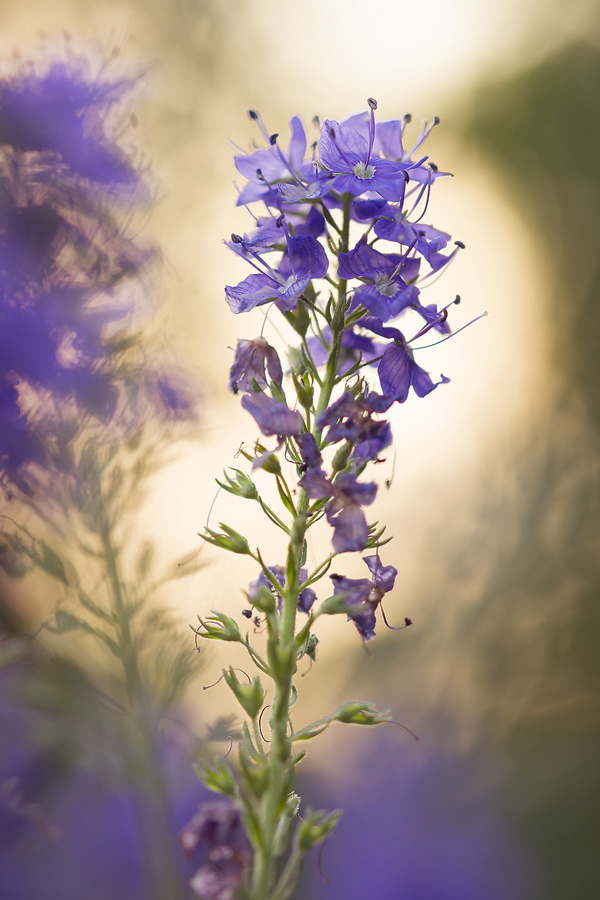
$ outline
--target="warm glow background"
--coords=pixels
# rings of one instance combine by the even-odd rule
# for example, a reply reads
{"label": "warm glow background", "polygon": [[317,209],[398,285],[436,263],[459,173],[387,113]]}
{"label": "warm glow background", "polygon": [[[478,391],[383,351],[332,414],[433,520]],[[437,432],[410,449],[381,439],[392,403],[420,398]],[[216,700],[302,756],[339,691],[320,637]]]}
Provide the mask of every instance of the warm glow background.
{"label": "warm glow background", "polygon": [[[248,215],[235,207],[235,171],[227,138],[246,148],[256,135],[245,110],[258,108],[270,131],[286,135],[290,115],[342,118],[364,108],[366,97],[376,97],[383,120],[412,112],[415,131],[420,119],[439,114],[442,121],[425,148],[436,163],[456,176],[437,183],[426,219],[467,246],[426,296],[441,305],[458,292],[463,298],[452,319],[455,330],[486,309],[490,316],[419,359],[425,367],[452,380],[423,401],[413,396],[392,414],[397,456],[375,470],[381,484],[395,472],[390,491],[381,488],[373,513],[397,539],[384,553],[401,573],[385,611],[392,623],[410,614],[415,627],[399,636],[380,627],[368,659],[353,628],[337,619],[320,626],[319,659],[305,679],[297,718],[321,715],[350,695],[372,699],[421,736],[418,746],[395,728],[364,734],[339,730],[325,736],[305,767],[308,795],[327,789],[332,803],[348,804],[348,833],[380,806],[384,830],[401,829],[388,851],[396,867],[372,893],[351,893],[354,881],[335,883],[335,866],[343,868],[344,849],[331,849],[330,887],[308,873],[314,897],[446,900],[434,881],[421,884],[417,874],[450,859],[476,858],[481,869],[496,872],[494,894],[479,874],[453,897],[493,900],[569,897],[569,878],[581,877],[580,900],[592,900],[596,883],[581,837],[570,843],[557,825],[561,807],[552,794],[557,777],[570,784],[573,817],[595,746],[584,725],[594,710],[594,678],[585,681],[585,697],[577,688],[576,640],[559,650],[561,629],[569,636],[570,605],[585,574],[575,567],[569,576],[539,584],[528,567],[528,559],[539,576],[536,540],[553,559],[560,550],[566,512],[557,506],[540,527],[530,480],[545,470],[544,448],[561,445],[557,471],[571,473],[562,495],[566,508],[579,467],[595,456],[581,395],[558,423],[554,409],[571,396],[556,333],[562,322],[548,307],[557,283],[546,238],[520,203],[514,183],[476,131],[480,112],[492,132],[493,108],[485,87],[546,63],[571,42],[598,36],[599,6],[588,1],[442,0],[305,1],[271,0],[166,0],[43,3],[26,0],[0,4],[0,50],[5,58],[69,45],[100,57],[114,55],[114,67],[148,71],[135,139],[153,166],[158,201],[145,232],[164,249],[161,289],[168,313],[168,342],[181,360],[192,359],[203,395],[200,436],[173,449],[178,459],[156,477],[135,525],[140,535],[156,541],[162,562],[194,555],[215,494],[214,477],[232,462],[240,443],[255,439],[257,427],[226,388],[234,341],[259,334],[263,313],[233,317],[223,299],[223,285],[241,280],[247,272],[220,241],[231,233],[251,229]],[[258,574],[245,562],[205,546],[192,563],[199,573],[163,595],[181,617],[182,627],[215,606],[239,616],[247,583]],[[255,507],[220,494],[210,522],[226,521],[275,554]],[[198,685],[186,699],[185,713],[195,729],[229,708],[224,687],[203,693]],[[212,682],[231,655],[212,649],[202,677]],[[575,763],[569,749],[578,734],[589,750]],[[348,849],[348,869],[367,865]],[[555,856],[559,845],[568,848],[561,868]],[[282,342],[269,324],[265,333],[272,343]],[[397,859],[407,855],[404,883]],[[360,563],[348,562],[347,574],[359,573]],[[548,731],[527,730],[545,720]],[[313,546],[315,560],[329,552]],[[532,158],[531,180],[539,174]],[[533,544],[524,552],[523,535]]]}

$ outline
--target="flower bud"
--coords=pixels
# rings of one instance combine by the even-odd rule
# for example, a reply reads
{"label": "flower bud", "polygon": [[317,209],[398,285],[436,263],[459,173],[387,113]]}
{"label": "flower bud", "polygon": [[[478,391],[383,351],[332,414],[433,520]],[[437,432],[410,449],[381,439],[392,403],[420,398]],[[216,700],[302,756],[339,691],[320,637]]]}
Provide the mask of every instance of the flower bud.
{"label": "flower bud", "polygon": [[206,530],[207,534],[199,534],[204,540],[213,545],[230,551],[238,554],[247,555],[252,555],[249,546],[247,539],[240,534],[223,523],[219,523],[225,534],[219,534],[207,528]]}
{"label": "flower bud", "polygon": [[376,725],[390,720],[390,716],[388,711],[377,711],[372,703],[351,701],[342,706],[335,714],[334,719],[344,723],[364,725]]}
{"label": "flower bud", "polygon": [[305,815],[304,821],[300,824],[298,831],[298,837],[301,850],[305,851],[325,841],[329,837],[336,825],[341,815],[341,810],[337,810],[329,814],[322,811],[316,812],[309,807]]}
{"label": "flower bud", "polygon": [[239,628],[236,622],[228,616],[223,613],[213,610],[214,615],[209,617],[205,621],[198,617],[201,625],[205,630],[204,632],[198,631],[197,634],[201,637],[208,639],[221,640],[231,642],[243,642]]}
{"label": "flower bud", "polygon": [[224,671],[224,677],[226,682],[236,697],[241,706],[250,718],[254,719],[258,714],[263,705],[265,692],[257,675],[250,684],[244,684],[240,682],[235,673],[234,669],[230,667],[229,671]]}
{"label": "flower bud", "polygon": [[201,781],[209,790],[229,796],[234,796],[234,782],[230,771],[222,759],[217,759],[212,767],[203,761],[193,766],[196,773]]}
{"label": "flower bud", "polygon": [[351,452],[354,446],[351,441],[346,441],[336,452],[332,461],[332,469],[334,473],[345,469]]}

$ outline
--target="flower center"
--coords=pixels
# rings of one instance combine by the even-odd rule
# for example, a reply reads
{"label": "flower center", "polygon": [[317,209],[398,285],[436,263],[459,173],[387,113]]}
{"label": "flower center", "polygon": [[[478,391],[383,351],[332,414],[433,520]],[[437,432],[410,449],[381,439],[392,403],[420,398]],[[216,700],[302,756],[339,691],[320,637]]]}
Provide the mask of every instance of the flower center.
{"label": "flower center", "polygon": [[370,179],[375,174],[375,170],[373,166],[362,162],[358,162],[354,167],[353,171],[356,176],[362,179]]}
{"label": "flower center", "polygon": [[390,276],[384,273],[381,273],[375,277],[374,284],[377,290],[383,295],[387,297],[395,297],[399,290],[399,285],[390,279]]}

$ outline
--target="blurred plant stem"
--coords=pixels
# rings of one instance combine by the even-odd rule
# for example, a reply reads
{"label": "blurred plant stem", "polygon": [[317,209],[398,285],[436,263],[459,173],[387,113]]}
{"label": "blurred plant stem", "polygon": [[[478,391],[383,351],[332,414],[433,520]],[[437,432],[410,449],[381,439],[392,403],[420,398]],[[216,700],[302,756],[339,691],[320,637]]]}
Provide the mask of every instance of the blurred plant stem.
{"label": "blurred plant stem", "polygon": [[126,595],[125,582],[120,572],[119,553],[114,543],[108,514],[103,506],[99,529],[103,558],[110,587],[116,638],[123,669],[131,719],[137,744],[136,769],[139,775],[134,791],[141,836],[145,853],[145,872],[148,900],[168,900],[188,897],[181,880],[165,782],[161,766],[158,743],[160,715],[153,697],[141,674],[138,656],[138,645],[132,634],[130,619],[134,610]]}

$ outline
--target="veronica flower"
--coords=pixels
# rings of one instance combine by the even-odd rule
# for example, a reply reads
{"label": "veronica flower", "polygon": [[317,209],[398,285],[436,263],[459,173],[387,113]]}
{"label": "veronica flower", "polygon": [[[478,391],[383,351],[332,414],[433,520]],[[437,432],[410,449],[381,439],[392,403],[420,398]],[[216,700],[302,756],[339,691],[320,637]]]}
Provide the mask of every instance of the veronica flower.
{"label": "veronica flower", "polygon": [[269,135],[256,112],[250,111],[249,116],[257,122],[268,144],[267,148],[255,151],[254,153],[234,156],[234,162],[239,172],[248,179],[248,183],[239,194],[238,205],[242,205],[259,200],[264,200],[269,205],[279,206],[279,192],[272,187],[291,178],[295,183],[311,177],[312,167],[311,162],[305,163],[307,140],[303,125],[298,116],[294,116],[290,122],[291,136],[287,151],[283,152],[277,144],[277,135]]}
{"label": "veronica flower", "polygon": [[377,490],[377,483],[360,483],[350,473],[342,473],[332,483],[321,468],[309,468],[298,482],[310,499],[320,499],[331,498],[324,507],[328,523],[334,527],[332,542],[336,553],[359,551],[365,548],[369,534],[369,530],[361,506],[369,505],[374,501]]}
{"label": "veronica flower", "polygon": [[398,572],[394,566],[382,566],[379,555],[375,555],[362,558],[371,572],[371,580],[365,579],[353,579],[335,574],[330,576],[334,584],[334,595],[342,593],[346,594],[345,604],[349,607],[348,618],[354,622],[359,632],[365,641],[369,641],[375,636],[376,610],[384,595],[393,589]]}
{"label": "veronica flower", "polygon": [[395,328],[383,326],[381,320],[373,317],[366,317],[361,320],[361,325],[383,337],[391,338],[393,342],[384,353],[378,365],[378,373],[382,390],[384,394],[394,397],[398,402],[403,403],[407,398],[411,386],[418,397],[424,397],[436,388],[440,383],[449,383],[449,379],[442,375],[440,382],[434,383],[427,372],[415,363],[411,348],[401,332]]}
{"label": "veronica flower", "polygon": [[276,350],[261,336],[252,340],[238,340],[234,364],[230,371],[229,389],[234,393],[243,392],[251,392],[256,390],[252,383],[254,381],[260,390],[266,389],[268,385],[265,375],[265,367],[268,372],[270,379],[280,387],[282,384],[283,374],[280,360]]}
{"label": "veronica flower", "polygon": [[326,120],[322,126],[319,144],[320,163],[335,176],[330,188],[341,194],[346,193],[358,196],[368,191],[373,191],[388,200],[397,201],[403,199],[406,182],[405,171],[413,165],[404,161],[396,162],[380,158],[374,153],[375,127],[374,111],[377,105],[374,100],[368,100],[371,111],[369,122],[368,140],[349,121],[341,125],[333,120]]}
{"label": "veronica flower", "polygon": [[420,259],[392,254],[382,254],[366,243],[363,237],[351,251],[339,254],[338,277],[345,279],[361,278],[365,283],[355,290],[354,299],[356,304],[361,303],[372,313],[383,321],[396,317],[405,309],[418,304],[419,291],[414,285],[406,283],[415,279],[419,271]]}
{"label": "veronica flower", "polygon": [[321,430],[328,426],[327,441],[331,443],[336,443],[342,440],[346,440],[356,444],[374,438],[386,429],[386,422],[373,420],[373,414],[387,411],[394,401],[392,396],[385,397],[372,392],[368,393],[360,400],[355,399],[350,391],[345,391],[343,395],[320,414],[317,420],[317,427]]}
{"label": "veronica flower", "polygon": [[[251,254],[257,262],[253,263],[259,274],[250,275],[236,286],[225,286],[226,301],[233,313],[246,312],[273,299],[281,312],[289,312],[297,305],[297,301],[313,278],[322,278],[327,273],[328,261],[325,251],[317,239],[308,234],[293,236],[286,234],[286,253],[279,270],[273,269],[257,254]],[[244,240],[235,236],[233,241],[240,242]],[[256,263],[260,263],[264,270],[260,269]]]}
{"label": "veronica flower", "polygon": [[180,834],[179,839],[186,854],[191,857],[202,844],[208,844],[208,862],[197,870],[190,881],[190,886],[195,894],[203,900],[232,900],[237,894],[248,858],[243,835],[240,813],[232,804],[223,802],[213,802],[201,805],[198,812]]}
{"label": "veronica flower", "polygon": [[[316,593],[310,588],[304,588],[299,594],[297,604],[297,608],[305,613],[309,612],[316,599]],[[265,587],[270,590],[273,590],[272,584],[263,571],[258,578],[250,583],[248,594],[250,601],[254,600],[260,588]],[[285,586],[286,576],[286,568],[280,565],[277,565],[268,567],[282,588]],[[299,583],[303,583],[307,577],[307,569],[301,568],[299,574]],[[278,606],[280,613],[282,606],[282,597],[279,592],[275,592]]]}

